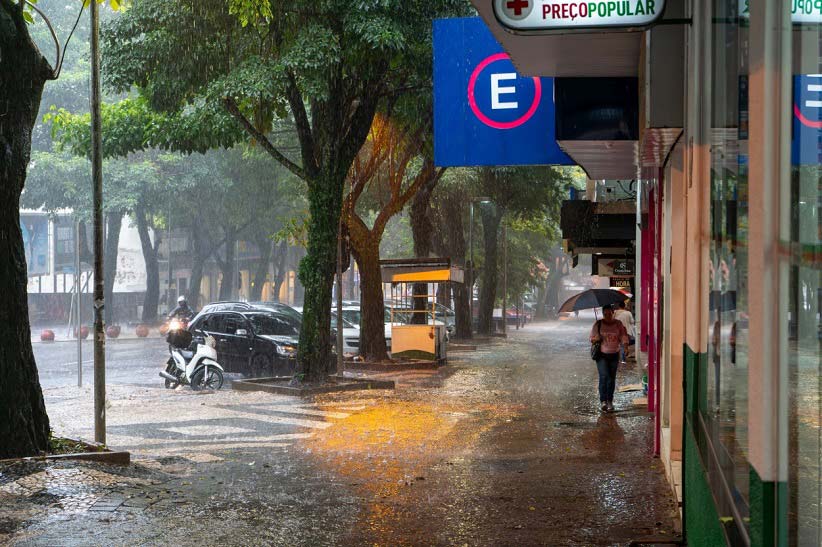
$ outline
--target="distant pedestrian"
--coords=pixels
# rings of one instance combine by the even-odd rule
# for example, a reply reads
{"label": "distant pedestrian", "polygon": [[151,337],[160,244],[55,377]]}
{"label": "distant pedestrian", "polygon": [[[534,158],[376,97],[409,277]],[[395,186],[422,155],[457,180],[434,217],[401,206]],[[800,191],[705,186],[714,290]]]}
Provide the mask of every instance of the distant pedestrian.
{"label": "distant pedestrian", "polygon": [[624,325],[629,338],[629,341],[627,345],[622,345],[620,349],[620,364],[626,364],[626,359],[629,352],[629,347],[635,345],[635,331],[633,314],[626,308],[625,302],[619,302],[613,316]]}
{"label": "distant pedestrian", "polygon": [[601,409],[604,413],[614,411],[613,400],[616,383],[616,377],[619,361],[620,343],[627,345],[629,341],[627,332],[623,324],[614,318],[614,309],[610,306],[602,306],[603,318],[593,325],[590,336],[590,342],[600,342],[600,351],[597,366],[599,377],[599,393]]}

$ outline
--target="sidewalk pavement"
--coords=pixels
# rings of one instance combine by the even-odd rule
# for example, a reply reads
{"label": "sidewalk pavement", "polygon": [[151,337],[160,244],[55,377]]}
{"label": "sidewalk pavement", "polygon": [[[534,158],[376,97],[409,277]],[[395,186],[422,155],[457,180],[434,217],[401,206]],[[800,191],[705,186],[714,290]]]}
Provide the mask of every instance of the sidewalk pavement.
{"label": "sidewalk pavement", "polygon": [[[679,531],[678,512],[659,460],[652,458],[653,416],[631,403],[635,393],[616,393],[616,413],[602,415],[597,408],[596,370],[588,355],[588,321],[533,323],[503,339],[489,341],[434,371],[398,372],[398,390],[330,394],[310,400],[226,390],[204,395],[143,385],[121,386],[109,391],[109,445],[131,450],[136,464],[124,469],[86,463],[42,463],[0,467],[0,540],[15,545],[82,545],[92,537],[95,544],[184,545],[627,545],[636,540],[673,538]],[[87,437],[90,432],[91,391],[67,387],[46,391],[46,405],[58,434]],[[634,384],[641,375],[636,368],[619,370],[618,384]]]}

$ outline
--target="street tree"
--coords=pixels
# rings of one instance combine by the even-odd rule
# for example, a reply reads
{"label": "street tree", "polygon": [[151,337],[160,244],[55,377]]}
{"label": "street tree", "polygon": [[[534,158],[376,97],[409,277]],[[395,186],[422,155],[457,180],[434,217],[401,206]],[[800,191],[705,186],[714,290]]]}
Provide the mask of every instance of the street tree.
{"label": "street tree", "polygon": [[[361,278],[361,303],[362,317],[360,355],[367,360],[383,360],[388,358],[384,330],[384,306],[380,262],[380,245],[385,229],[392,217],[401,211],[418,190],[432,180],[438,180],[444,170],[435,168],[431,158],[421,157],[421,133],[429,129],[426,125],[419,126],[404,124],[387,116],[375,117],[367,141],[355,159],[349,175],[350,190],[345,196],[342,222],[346,225],[352,252],[357,261]],[[364,218],[362,208],[373,210],[376,214],[370,226]]]}
{"label": "street tree", "polygon": [[478,206],[482,223],[483,247],[478,317],[478,332],[487,334],[491,332],[493,311],[496,300],[499,277],[499,231],[501,223],[507,213],[512,219],[529,220],[546,215],[558,219],[559,208],[563,194],[570,181],[562,171],[549,167],[499,167],[477,169],[477,186],[480,194],[489,198],[490,203],[480,203]]}
{"label": "street tree", "polygon": [[[465,267],[468,248],[466,237],[466,218],[468,214],[468,204],[475,191],[476,173],[475,169],[452,169],[443,176],[441,181],[432,192],[427,215],[420,222],[426,222],[431,248],[436,255],[449,257],[456,266]],[[472,339],[472,331],[470,301],[472,289],[467,283],[452,285],[455,316],[455,337],[462,339]],[[419,229],[415,234],[415,246],[417,246]]]}
{"label": "street tree", "polygon": [[[50,33],[57,51],[54,64],[50,63],[31,38],[29,24],[35,22],[53,27],[44,14],[29,2],[22,0],[0,0],[0,109],[4,114],[0,117],[0,337],[5,341],[0,347],[0,422],[0,458],[31,454],[48,449],[49,426],[30,340],[26,286],[27,273],[19,213],[20,196],[25,185],[27,169],[30,158],[33,131],[46,82],[57,79],[60,75],[61,51],[65,50],[70,36],[61,44],[54,32]],[[83,4],[78,0],[76,7],[79,13]]]}
{"label": "street tree", "polygon": [[[432,18],[465,12],[467,5],[459,0],[445,0],[433,4],[423,0],[388,0],[374,4],[350,0],[325,4],[300,0],[286,4],[260,0],[181,0],[177,2],[146,0],[137,3],[104,33],[107,82],[113,90],[126,91],[136,85],[155,110],[174,113],[209,108],[220,103],[254,142],[298,177],[306,181],[310,215],[307,252],[300,265],[300,278],[305,288],[304,324],[300,336],[298,360],[302,379],[321,382],[331,370],[330,303],[336,259],[336,242],[346,176],[370,129],[381,100],[404,92],[411,73],[430,63]],[[296,127],[300,154],[295,159],[280,148],[267,136],[273,119],[290,115]]]}

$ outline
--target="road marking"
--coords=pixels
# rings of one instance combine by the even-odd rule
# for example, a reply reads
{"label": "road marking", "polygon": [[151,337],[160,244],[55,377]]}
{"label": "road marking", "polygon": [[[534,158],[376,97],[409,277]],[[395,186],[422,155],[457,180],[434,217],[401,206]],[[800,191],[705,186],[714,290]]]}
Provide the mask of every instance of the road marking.
{"label": "road marking", "polygon": [[228,413],[225,417],[229,417],[233,419],[239,418],[243,418],[271,423],[294,425],[317,429],[325,429],[333,425],[333,422],[329,422],[296,418],[290,417],[269,415],[263,412],[257,412],[240,410],[225,406],[219,405],[220,409]]}
{"label": "road marking", "polygon": [[288,405],[279,405],[275,406],[260,406],[262,409],[286,413],[300,414],[318,416],[339,419],[344,419],[349,417],[350,413],[337,412],[306,408],[299,408]]}
{"label": "road marking", "polygon": [[[247,443],[236,443],[220,445],[215,444],[195,447],[198,451],[213,452],[223,450],[228,450],[246,448],[274,448],[291,446],[291,443],[265,442],[251,442]],[[162,454],[173,454],[182,455],[194,452],[189,448],[182,447],[180,448],[164,449]]]}
{"label": "road marking", "polygon": [[235,433],[253,433],[254,430],[238,427],[214,425],[215,426],[205,425],[193,425],[186,427],[181,427],[161,428],[160,431],[166,431],[183,435],[191,436],[196,435],[210,435],[214,436],[221,435],[229,435]]}
{"label": "road marking", "polygon": [[158,448],[177,444],[197,448],[199,451],[203,446],[231,443],[249,444],[250,443],[267,443],[311,438],[314,433],[291,433],[287,434],[279,434],[267,436],[250,436],[246,439],[242,437],[234,437],[223,439],[164,439],[129,437],[112,437],[110,444],[115,445],[119,448],[135,447],[139,450],[150,448]]}

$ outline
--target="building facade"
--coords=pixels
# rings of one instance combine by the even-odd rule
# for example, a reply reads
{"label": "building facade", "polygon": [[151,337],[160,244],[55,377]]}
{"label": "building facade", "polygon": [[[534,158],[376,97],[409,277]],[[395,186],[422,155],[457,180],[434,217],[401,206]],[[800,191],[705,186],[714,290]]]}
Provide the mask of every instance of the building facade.
{"label": "building facade", "polygon": [[[822,130],[822,2],[796,0],[675,0],[650,2],[661,13],[649,25],[631,28],[612,17],[607,28],[559,21],[582,8],[575,0],[540,0],[533,9],[542,14],[545,30],[512,29],[514,3],[529,13],[531,0],[513,2],[473,0],[475,6],[522,76],[555,77],[558,91],[569,83],[587,89],[588,104],[563,104],[557,91],[557,139],[562,149],[595,179],[636,181],[635,227],[636,296],[640,346],[649,368],[649,408],[656,420],[654,451],[662,458],[681,504],[686,541],[692,545],[822,545],[822,369],[820,337]],[[562,135],[563,116],[608,126],[607,111],[620,130]],[[628,80],[635,81],[635,105],[617,105],[604,90]],[[635,16],[634,2],[593,2],[585,6],[624,5]]]}

